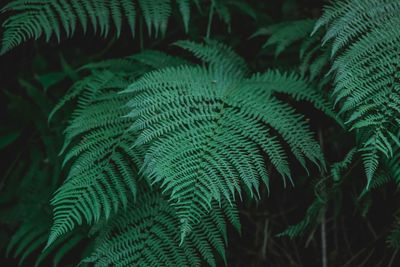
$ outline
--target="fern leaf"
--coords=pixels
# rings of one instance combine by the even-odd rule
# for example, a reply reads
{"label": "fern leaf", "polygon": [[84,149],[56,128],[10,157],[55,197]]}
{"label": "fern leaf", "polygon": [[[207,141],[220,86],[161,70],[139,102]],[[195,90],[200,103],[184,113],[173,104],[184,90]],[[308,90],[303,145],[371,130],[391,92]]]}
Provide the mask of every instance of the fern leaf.
{"label": "fern leaf", "polygon": [[159,31],[164,36],[166,31],[169,15],[170,17],[171,11],[170,0],[139,0],[140,7],[144,15],[145,23],[146,21],[148,31],[150,36],[152,33],[153,26],[155,31],[155,35],[157,38]]}
{"label": "fern leaf", "polygon": [[179,6],[179,7],[182,17],[186,34],[189,30],[190,10],[190,0],[176,0]]}
{"label": "fern leaf", "polygon": [[276,46],[275,53],[275,57],[277,57],[288,47],[297,41],[304,40],[308,35],[311,31],[316,21],[312,19],[306,19],[304,20],[300,20],[294,21],[284,22],[277,24],[271,25],[261,31],[259,29],[258,33],[251,35],[254,37],[260,35],[270,35],[270,36],[263,46],[264,48],[268,46]]}
{"label": "fern leaf", "polygon": [[[139,164],[141,156],[137,152],[130,149],[132,134],[127,132],[130,123],[129,119],[122,117],[126,113],[122,107],[127,102],[127,96],[121,96],[114,92],[105,92],[104,90],[124,88],[127,82],[124,78],[114,75],[108,70],[88,77],[92,82],[88,90],[84,91],[78,100],[79,109],[75,112],[75,116],[66,131],[66,137],[63,150],[68,147],[71,142],[79,137],[78,142],[65,154],[64,165],[74,159],[67,179],[62,186],[58,189],[51,202],[54,207],[54,223],[48,241],[48,246],[61,235],[74,228],[76,224],[81,224],[84,217],[88,223],[97,222],[103,214],[107,219],[113,212],[117,212],[118,208],[121,203],[126,207],[128,200],[126,194],[136,195],[136,173],[134,164]],[[102,82],[94,83],[100,77]]]}
{"label": "fern leaf", "polygon": [[[289,146],[292,152],[302,165],[306,167],[305,157],[323,167],[323,156],[317,143],[300,115],[295,113],[293,109],[272,96],[275,85],[279,79],[285,85],[285,75],[267,72],[264,76],[257,75],[247,79],[237,75],[239,68],[231,63],[237,61],[234,57],[231,61],[227,60],[222,66],[212,61],[209,68],[185,66],[174,68],[167,68],[147,74],[129,86],[125,92],[133,93],[135,97],[127,103],[131,110],[130,117],[135,120],[130,129],[141,132],[134,145],[150,144],[142,167],[143,173],[152,184],[159,183],[176,207],[178,215],[181,219],[183,230],[187,229],[187,225],[195,225],[210,207],[212,201],[234,200],[236,191],[240,194],[242,185],[246,186],[252,195],[258,195],[258,189],[261,181],[268,186],[268,178],[262,153],[266,153],[277,170],[284,179],[290,176],[287,156],[278,137],[283,139]],[[199,55],[209,59],[209,52]],[[276,131],[278,135],[273,134],[272,130]]]}
{"label": "fern leaf", "polygon": [[[2,12],[13,13],[3,24],[4,32],[0,54],[3,54],[24,42],[30,39],[37,39],[44,35],[47,42],[55,35],[59,43],[64,32],[67,38],[71,37],[79,25],[86,34],[89,25],[92,26],[94,33],[98,33],[104,37],[108,36],[114,27],[118,38],[121,33],[123,22],[126,21],[130,28],[132,36],[135,37],[135,27],[137,12],[135,2],[131,0],[122,0],[118,1],[112,0],[14,0],[3,7]],[[160,32],[165,35],[169,17],[171,13],[171,4],[170,0],[159,0],[155,1],[145,0],[139,0],[139,5],[147,25],[150,35],[154,27],[156,35]],[[189,1],[179,1],[180,6],[184,21],[185,27],[187,30],[190,16]]]}
{"label": "fern leaf", "polygon": [[94,262],[96,266],[126,266],[130,265],[147,266],[199,266],[201,257],[212,266],[216,266],[215,257],[212,252],[214,248],[225,258],[224,232],[226,232],[225,219],[221,209],[215,206],[213,210],[196,225],[183,243],[180,243],[178,221],[174,208],[158,193],[148,189],[139,193],[137,203],[129,205],[128,211],[116,217],[103,229],[95,243],[94,253],[83,262]]}
{"label": "fern leaf", "polygon": [[400,116],[399,103],[400,98],[399,73],[397,66],[400,58],[397,51],[400,38],[400,31],[398,26],[400,22],[400,3],[396,1],[385,1],[371,0],[365,1],[355,0],[345,2],[339,1],[326,8],[325,13],[315,25],[315,31],[324,26],[327,28],[323,43],[331,42],[331,55],[333,59],[333,63],[330,73],[335,72],[335,88],[333,93],[336,98],[336,104],[340,104],[340,113],[348,118],[347,124],[353,129],[358,129],[370,133],[361,149],[364,153],[363,157],[368,181],[370,183],[382,154],[389,158],[393,156],[392,146],[397,147],[396,140],[391,137],[399,130],[397,121]]}
{"label": "fern leaf", "polygon": [[185,40],[175,42],[174,45],[175,45],[189,51],[195,56],[204,62],[208,63],[212,68],[219,69],[235,74],[242,77],[248,74],[249,70],[247,65],[243,58],[242,58],[233,51],[231,47],[218,42],[214,40],[209,40],[205,39],[205,44],[188,41],[183,41]]}

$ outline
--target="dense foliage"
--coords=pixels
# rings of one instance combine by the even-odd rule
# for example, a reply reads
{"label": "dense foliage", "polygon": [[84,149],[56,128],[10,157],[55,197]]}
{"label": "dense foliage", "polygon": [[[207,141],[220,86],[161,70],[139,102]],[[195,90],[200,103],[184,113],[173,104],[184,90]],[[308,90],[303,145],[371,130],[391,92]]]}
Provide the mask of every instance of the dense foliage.
{"label": "dense foliage", "polygon": [[1,48],[2,124],[0,134],[0,145],[3,155],[0,185],[0,248],[6,257],[2,265],[47,266],[206,266],[395,266],[400,263],[400,232],[397,188],[400,176],[400,0],[345,0],[328,2],[305,0],[266,1],[211,0],[11,0],[4,3],[1,10]]}

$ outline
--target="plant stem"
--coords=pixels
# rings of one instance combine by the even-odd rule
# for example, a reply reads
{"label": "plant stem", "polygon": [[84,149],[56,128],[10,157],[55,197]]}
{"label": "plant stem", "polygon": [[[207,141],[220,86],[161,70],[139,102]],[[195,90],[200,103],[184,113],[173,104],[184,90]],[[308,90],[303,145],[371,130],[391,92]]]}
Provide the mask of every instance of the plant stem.
{"label": "plant stem", "polygon": [[214,8],[214,1],[211,1],[211,5],[209,15],[207,28],[206,37],[208,39],[210,38],[211,26],[213,18]]}
{"label": "plant stem", "polygon": [[[321,239],[322,259],[322,267],[328,267],[327,260],[327,246],[326,227],[326,210],[327,209],[323,208],[323,212],[321,220]],[[323,129],[319,128],[318,133],[318,137],[322,153],[323,151],[324,153],[324,143],[322,130]],[[326,188],[325,181],[323,181],[324,184],[323,188],[325,195],[326,193]],[[325,171],[323,170],[322,170],[322,176],[324,179],[325,175]]]}
{"label": "plant stem", "polygon": [[321,220],[321,235],[322,253],[322,265],[323,267],[327,267],[327,253],[326,228],[326,222],[325,211],[324,213]]}

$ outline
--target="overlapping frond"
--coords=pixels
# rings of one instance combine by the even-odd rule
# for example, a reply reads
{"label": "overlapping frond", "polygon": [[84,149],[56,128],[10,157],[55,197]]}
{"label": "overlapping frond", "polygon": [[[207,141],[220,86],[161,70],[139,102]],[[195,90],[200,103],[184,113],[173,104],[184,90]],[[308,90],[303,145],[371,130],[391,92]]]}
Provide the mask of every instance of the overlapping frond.
{"label": "overlapping frond", "polygon": [[315,30],[325,26],[327,30],[322,42],[330,42],[332,46],[331,54],[334,58],[331,72],[335,72],[335,89],[333,93],[336,98],[336,103],[340,103],[340,111],[347,119],[347,123],[353,129],[361,129],[366,136],[362,145],[363,157],[369,183],[370,182],[378,165],[380,153],[390,158],[393,154],[392,146],[399,146],[398,126],[400,122],[400,55],[398,47],[400,40],[400,5],[399,1],[353,0],[348,2],[338,1],[326,8],[324,14],[315,26]]}
{"label": "overlapping frond", "polygon": [[74,144],[65,155],[64,164],[74,159],[66,181],[56,192],[51,202],[54,207],[54,221],[48,243],[51,244],[56,238],[70,230],[77,224],[81,224],[84,217],[88,223],[97,222],[103,214],[107,219],[110,214],[117,211],[120,205],[127,207],[129,195],[136,196],[137,165],[141,163],[141,155],[139,150],[130,150],[134,136],[126,130],[131,123],[128,118],[124,118],[127,109],[123,107],[129,96],[119,94],[115,91],[126,87],[128,83],[126,79],[108,71],[103,71],[92,75],[85,80],[87,86],[78,99],[78,107],[70,124],[66,130],[66,136],[63,151],[67,148],[72,141]]}
{"label": "overlapping frond", "polygon": [[237,213],[234,207],[226,205],[222,208],[215,204],[209,214],[201,219],[199,224],[195,226],[184,242],[181,242],[179,227],[180,222],[173,207],[165,200],[161,194],[148,188],[139,194],[136,203],[130,203],[127,211],[114,219],[103,229],[95,243],[94,253],[84,262],[94,262],[96,266],[201,266],[202,259],[212,266],[216,266],[216,261],[213,253],[214,249],[225,259],[226,227],[224,211],[228,214],[234,214],[233,223],[238,224]]}
{"label": "overlapping frond", "polygon": [[263,48],[275,47],[275,57],[278,57],[281,53],[297,44],[298,46],[300,61],[299,70],[302,76],[309,74],[311,80],[317,80],[319,87],[321,87],[326,83],[325,79],[318,80],[316,78],[322,75],[330,62],[330,53],[329,47],[324,47],[321,43],[322,36],[324,32],[321,30],[311,36],[310,35],[314,27],[316,19],[304,19],[300,20],[288,21],[271,25],[267,27],[258,29],[255,33],[252,34],[251,38],[259,36],[269,35],[268,40],[264,43]]}
{"label": "overlapping frond", "polygon": [[73,85],[71,91],[59,103],[54,109],[50,117],[68,101],[77,97],[77,105],[69,125],[65,131],[65,139],[61,154],[65,152],[63,166],[72,161],[67,179],[64,183],[56,192],[51,203],[54,207],[54,222],[49,239],[49,245],[61,235],[74,228],[76,224],[82,224],[84,219],[90,224],[97,222],[103,216],[107,219],[111,214],[116,213],[121,205],[126,208],[130,198],[134,199],[137,191],[138,167],[142,164],[143,156],[142,148],[131,149],[137,134],[128,130],[133,121],[125,116],[129,110],[125,105],[132,96],[128,94],[119,95],[118,91],[126,88],[135,78],[156,67],[168,64],[175,66],[185,61],[154,51],[147,51],[140,54],[117,60],[111,60],[90,64],[81,68],[81,70],[90,70],[91,74]]}
{"label": "overlapping frond", "polygon": [[[131,127],[131,131],[140,131],[140,135],[135,142],[135,146],[149,145],[142,168],[144,176],[153,184],[158,182],[175,206],[185,232],[186,225],[194,225],[211,207],[212,201],[235,200],[237,193],[241,194],[241,187],[246,186],[252,196],[256,196],[261,182],[268,186],[268,175],[266,171],[264,155],[267,155],[274,166],[284,179],[291,177],[287,155],[284,146],[288,145],[292,153],[305,168],[307,158],[319,165],[324,166],[323,156],[319,146],[313,137],[301,115],[297,114],[294,109],[274,97],[274,90],[277,86],[290,87],[291,83],[286,81],[287,76],[272,71],[246,78],[237,72],[238,68],[234,66],[235,59],[230,63],[234,67],[226,68],[211,63],[209,67],[184,66],[164,69],[146,74],[131,85],[124,91],[135,94],[128,104],[131,110],[129,115],[134,121]],[[230,66],[226,61],[223,66]]]}
{"label": "overlapping frond", "polygon": [[174,45],[178,46],[184,49],[189,51],[203,62],[208,63],[209,66],[215,69],[218,69],[222,71],[232,73],[232,75],[238,75],[240,78],[245,76],[250,72],[247,65],[243,58],[236,54],[236,52],[230,47],[222,43],[218,42],[214,40],[205,39],[205,43],[200,43],[184,40],[175,42]]}
{"label": "overlapping frond", "polygon": [[262,35],[271,35],[265,43],[264,42],[263,48],[270,46],[276,46],[275,53],[276,57],[280,55],[283,51],[296,42],[302,41],[307,38],[309,34],[312,30],[316,21],[312,19],[303,19],[305,20],[288,21],[276,24],[271,25],[265,28],[260,28],[250,37],[254,37]]}
{"label": "overlapping frond", "polygon": [[[13,235],[7,248],[7,256],[12,252],[13,257],[19,258],[19,263],[20,265],[32,254],[36,251],[40,251],[44,246],[48,238],[49,230],[51,225],[50,216],[43,217],[43,215],[38,212],[35,217],[31,218],[25,220]],[[84,235],[76,231],[72,231],[60,238],[40,254],[34,263],[34,267],[39,266],[42,261],[52,253],[54,253],[53,258],[53,266],[57,266],[66,254],[85,238]]]}
{"label": "overlapping frond", "polygon": [[[59,42],[64,34],[68,38],[72,36],[80,26],[85,34],[90,25],[94,33],[98,33],[102,36],[108,36],[110,32],[114,31],[118,38],[121,33],[124,24],[128,25],[131,31],[132,36],[135,37],[136,18],[140,11],[145,20],[150,36],[154,27],[156,36],[160,32],[164,35],[166,31],[168,20],[171,14],[171,0],[160,0],[156,1],[148,0],[141,0],[137,1],[131,0],[14,0],[2,8],[1,12],[15,13],[3,22],[4,33],[0,53],[1,55],[18,45],[30,39],[37,39],[44,35],[48,42],[54,35]],[[177,0],[183,17],[185,29],[187,30],[190,16],[190,1]]]}

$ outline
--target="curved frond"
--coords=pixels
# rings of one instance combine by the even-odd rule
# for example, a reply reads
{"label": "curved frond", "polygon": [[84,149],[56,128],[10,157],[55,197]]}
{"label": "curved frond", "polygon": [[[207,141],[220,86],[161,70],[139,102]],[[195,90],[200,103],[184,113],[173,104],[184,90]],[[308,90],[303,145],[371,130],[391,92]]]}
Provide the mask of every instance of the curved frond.
{"label": "curved frond", "polygon": [[230,47],[222,43],[218,42],[214,40],[205,39],[205,44],[184,40],[178,41],[173,44],[178,46],[190,52],[199,59],[204,62],[209,64],[213,68],[222,70],[226,72],[230,72],[241,77],[245,76],[250,72],[247,65],[243,58],[236,54],[236,52]]}
{"label": "curved frond", "polygon": [[[94,262],[96,266],[200,266],[201,258],[212,266],[216,266],[213,250],[215,250],[225,259],[226,230],[225,217],[221,209],[215,205],[208,215],[202,218],[199,224],[193,227],[192,232],[181,242],[179,227],[180,222],[173,207],[165,200],[161,194],[148,189],[140,192],[136,203],[131,203],[127,211],[113,219],[101,232],[95,243],[94,253],[84,262]],[[233,207],[225,207],[231,212],[235,212]]]}
{"label": "curved frond", "polygon": [[[64,33],[67,38],[72,37],[79,26],[86,33],[90,25],[95,34],[97,33],[104,37],[108,36],[113,30],[118,38],[125,23],[130,27],[132,37],[135,36],[136,19],[138,15],[138,8],[143,16],[150,36],[154,28],[156,37],[160,31],[164,36],[171,13],[172,4],[170,0],[140,0],[138,1],[130,0],[24,0],[13,0],[1,9],[1,13],[13,13],[3,24],[4,32],[0,54],[3,54],[24,42],[30,39],[37,39],[45,35],[47,43],[54,35],[59,43]],[[175,0],[178,2],[183,17],[185,29],[188,30],[188,26],[190,15],[190,1]]]}
{"label": "curved frond", "polygon": [[296,113],[294,109],[278,100],[272,95],[279,79],[283,85],[287,76],[268,71],[265,75],[256,75],[247,79],[237,75],[237,72],[227,71],[221,66],[210,64],[210,68],[185,66],[164,69],[148,73],[128,87],[125,91],[135,94],[128,104],[131,111],[129,115],[134,121],[131,127],[132,131],[140,131],[140,135],[135,142],[135,146],[149,144],[142,169],[145,176],[153,184],[159,182],[164,192],[168,194],[177,211],[183,225],[194,225],[211,207],[212,201],[234,201],[236,193],[241,194],[241,187],[246,186],[252,195],[257,195],[261,181],[268,186],[268,176],[265,166],[264,154],[268,156],[273,165],[282,176],[284,180],[291,177],[287,155],[283,146],[288,145],[293,154],[305,168],[306,158],[324,167],[324,161],[319,145],[313,138],[302,116]]}
{"label": "curved frond", "polygon": [[347,123],[353,129],[359,129],[369,133],[368,137],[364,139],[361,150],[365,152],[363,156],[369,184],[377,168],[379,157],[383,155],[390,158],[393,154],[392,148],[399,145],[397,133],[400,120],[400,73],[399,69],[400,55],[398,51],[398,45],[400,41],[400,3],[396,1],[362,0],[353,0],[345,2],[339,1],[326,8],[324,15],[319,20],[315,26],[315,30],[325,26],[327,30],[322,42],[330,42],[332,46],[331,53],[333,60],[331,71],[335,73],[335,88],[333,93],[336,98],[336,103],[340,103],[340,113],[347,117]]}
{"label": "curved frond", "polygon": [[[114,90],[125,88],[128,81],[110,72],[104,71],[86,78],[95,80],[99,77],[104,78],[105,83],[93,83],[91,89],[83,92],[78,100],[79,109],[75,112],[74,117],[66,131],[66,136],[63,151],[74,140],[74,144],[65,155],[63,165],[74,159],[66,181],[56,192],[51,202],[54,207],[54,223],[52,227],[48,242],[49,245],[61,235],[74,228],[76,224],[82,224],[84,218],[89,224],[98,221],[102,215],[107,219],[111,214],[117,212],[120,205],[126,208],[130,196],[136,197],[137,166],[141,163],[141,151],[130,149],[135,136],[127,130],[131,122],[129,118],[123,117],[126,113],[124,106],[128,99],[127,95],[120,95]],[[111,89],[115,91],[108,92]]]}
{"label": "curved frond", "polygon": [[306,39],[312,30],[316,21],[312,19],[305,19],[303,20],[288,21],[268,26],[268,27],[257,30],[251,37],[254,37],[262,35],[271,35],[265,43],[264,42],[263,48],[270,46],[276,46],[275,53],[275,57],[278,57],[283,51],[296,42]]}

